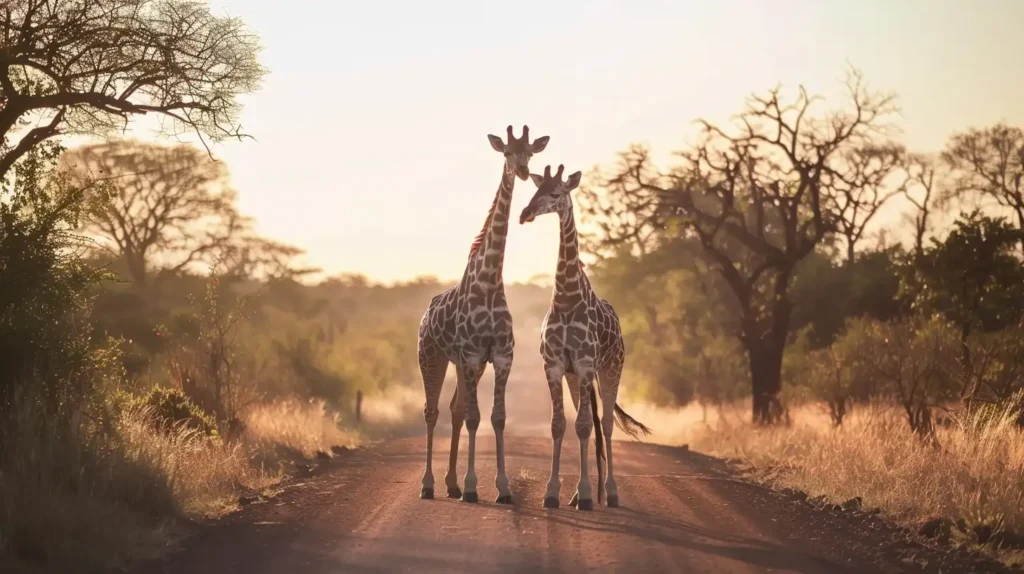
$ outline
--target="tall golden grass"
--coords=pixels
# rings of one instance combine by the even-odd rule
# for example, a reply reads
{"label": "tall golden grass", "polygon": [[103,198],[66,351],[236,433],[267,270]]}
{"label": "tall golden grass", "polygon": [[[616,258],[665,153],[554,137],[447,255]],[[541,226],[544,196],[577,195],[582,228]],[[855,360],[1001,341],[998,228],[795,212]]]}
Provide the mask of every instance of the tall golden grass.
{"label": "tall golden grass", "polygon": [[[924,440],[910,430],[901,410],[883,404],[857,409],[839,429],[832,426],[824,409],[810,405],[791,410],[792,426],[767,428],[747,424],[749,409],[745,404],[710,411],[707,422],[701,422],[702,412],[697,406],[678,410],[636,406],[634,416],[660,431],[653,440],[669,444],[688,443],[692,448],[710,455],[744,461],[756,477],[778,487],[789,487],[839,503],[860,496],[866,508],[876,508],[898,523],[913,527],[931,518],[943,518],[966,525],[969,534],[975,526],[985,526],[992,532],[1024,533],[1024,433],[1016,424],[1016,412],[1012,409],[969,411],[952,417],[949,424],[935,428],[934,441]],[[1024,562],[1024,555],[1015,549],[992,549],[1007,563]],[[971,543],[977,539],[965,534],[960,542]]]}
{"label": "tall golden grass", "polygon": [[237,441],[223,442],[183,429],[169,433],[156,430],[146,409],[126,409],[103,421],[80,412],[70,417],[49,417],[34,400],[17,400],[9,418],[0,424],[0,443],[3,447],[0,463],[0,568],[63,572],[104,572],[164,551],[189,521],[235,506],[240,494],[264,493],[284,477],[284,461],[289,452],[309,456],[336,444],[352,445],[356,439],[338,428],[337,418],[329,415],[322,404],[291,401],[253,407],[243,416],[248,428]]}

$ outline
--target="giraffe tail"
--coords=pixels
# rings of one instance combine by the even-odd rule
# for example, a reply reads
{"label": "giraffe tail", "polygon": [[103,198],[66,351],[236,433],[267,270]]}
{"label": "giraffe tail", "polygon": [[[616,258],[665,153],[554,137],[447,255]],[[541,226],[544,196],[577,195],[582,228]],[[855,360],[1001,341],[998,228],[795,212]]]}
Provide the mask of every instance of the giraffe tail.
{"label": "giraffe tail", "polygon": [[635,419],[627,413],[616,403],[614,410],[615,424],[624,432],[635,439],[639,439],[639,434],[646,436],[650,435],[651,429]]}
{"label": "giraffe tail", "polygon": [[603,432],[598,410],[595,386],[591,384],[590,391],[590,397],[591,407],[594,423],[597,470],[598,477],[597,484],[597,500],[598,504],[603,503],[604,495],[604,457]]}

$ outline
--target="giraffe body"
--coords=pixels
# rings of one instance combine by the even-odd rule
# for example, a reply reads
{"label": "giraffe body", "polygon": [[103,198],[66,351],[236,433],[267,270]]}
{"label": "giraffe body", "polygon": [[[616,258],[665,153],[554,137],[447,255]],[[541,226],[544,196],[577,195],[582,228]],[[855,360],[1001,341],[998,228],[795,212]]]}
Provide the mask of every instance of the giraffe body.
{"label": "giraffe body", "polygon": [[[497,472],[495,483],[498,493],[497,502],[511,504],[512,496],[504,466],[505,389],[513,360],[514,340],[511,315],[506,302],[502,277],[502,266],[512,193],[516,176],[526,180],[529,158],[544,149],[548,140],[547,135],[530,143],[526,125],[521,139],[514,138],[509,125],[507,144],[495,136],[489,136],[493,148],[505,155],[505,162],[501,182],[483,228],[472,246],[465,271],[459,283],[431,300],[419,326],[418,355],[425,393],[424,415],[427,429],[426,466],[422,482],[421,497],[432,498],[434,493],[432,466],[433,430],[439,415],[438,402],[449,363],[456,365],[457,385],[450,407],[452,419],[452,435],[448,468],[445,478],[448,496],[470,502],[478,501],[475,461],[476,434],[480,421],[477,386],[487,364],[494,368],[494,399],[491,417],[497,448]],[[460,490],[455,472],[461,432],[464,422],[469,434],[467,471],[464,480],[465,491]]]}
{"label": "giraffe body", "polygon": [[[588,474],[587,453],[590,434],[594,430],[598,472],[598,503],[602,502],[602,490],[607,491],[607,505],[618,506],[617,486],[614,479],[611,435],[615,424],[634,437],[638,432],[649,433],[648,429],[630,417],[615,403],[624,362],[625,350],[619,320],[612,306],[595,293],[579,259],[578,239],[569,192],[577,187],[581,176],[580,171],[570,175],[565,182],[561,181],[562,165],[553,178],[548,166],[543,176],[531,175],[539,190],[521,215],[520,222],[525,223],[544,213],[558,212],[561,226],[558,264],[551,306],[542,325],[540,348],[552,402],[552,466],[544,501],[544,507],[557,507],[560,487],[559,476],[561,445],[566,425],[563,402],[562,379],[566,378],[577,415],[575,428],[580,444],[580,479],[572,502],[579,510],[593,509],[592,490]],[[602,454],[607,462],[607,477],[602,485]],[[597,396],[599,391],[603,413],[598,417]]]}

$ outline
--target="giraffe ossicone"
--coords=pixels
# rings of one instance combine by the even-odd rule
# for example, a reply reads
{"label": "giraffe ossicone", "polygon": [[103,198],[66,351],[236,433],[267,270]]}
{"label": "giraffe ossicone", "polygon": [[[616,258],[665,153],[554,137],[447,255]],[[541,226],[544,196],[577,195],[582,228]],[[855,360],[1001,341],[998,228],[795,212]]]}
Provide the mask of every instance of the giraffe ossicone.
{"label": "giraffe ossicone", "polygon": [[[525,224],[544,214],[557,213],[561,223],[558,261],[551,306],[542,324],[540,348],[552,402],[552,466],[543,505],[548,508],[558,508],[560,484],[559,477],[561,445],[566,425],[563,402],[562,379],[567,381],[577,415],[575,427],[580,444],[580,476],[575,495],[570,504],[581,510],[593,510],[592,490],[588,474],[588,439],[594,430],[598,474],[597,503],[602,503],[606,490],[608,507],[618,506],[619,499],[613,471],[612,432],[615,425],[634,438],[651,430],[634,419],[616,404],[617,394],[624,364],[625,350],[619,320],[612,306],[594,292],[579,257],[578,237],[570,192],[578,187],[582,174],[578,170],[562,180],[563,164],[553,176],[549,164],[542,175],[530,174],[538,190],[520,215],[520,223]],[[602,454],[607,466],[607,477],[602,481]],[[598,387],[602,413],[598,412]]]}
{"label": "giraffe ossicone", "polygon": [[[434,497],[434,480],[432,471],[433,433],[439,413],[438,402],[449,363],[455,363],[457,386],[451,402],[452,432],[448,467],[445,477],[448,497],[476,503],[478,499],[475,465],[476,436],[480,421],[477,387],[486,365],[490,362],[494,371],[494,400],[491,417],[497,450],[496,502],[509,504],[513,501],[504,463],[505,389],[512,364],[514,341],[511,316],[504,293],[502,267],[509,222],[511,200],[516,177],[525,181],[529,176],[529,162],[532,156],[544,150],[549,140],[548,135],[529,141],[529,127],[524,125],[521,138],[514,137],[513,126],[507,128],[507,142],[495,135],[487,135],[492,148],[504,156],[504,167],[500,183],[482,229],[471,246],[467,265],[459,283],[432,299],[419,325],[418,356],[425,394],[424,418],[426,425],[426,466],[422,480],[421,497],[427,499]],[[464,422],[468,431],[468,463],[462,491],[455,473],[460,437]]]}

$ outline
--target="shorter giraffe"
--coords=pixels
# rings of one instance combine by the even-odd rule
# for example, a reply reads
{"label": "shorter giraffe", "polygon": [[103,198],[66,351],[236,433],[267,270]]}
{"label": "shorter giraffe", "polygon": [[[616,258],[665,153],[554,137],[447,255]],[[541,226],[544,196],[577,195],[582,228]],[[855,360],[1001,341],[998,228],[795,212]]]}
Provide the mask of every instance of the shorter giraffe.
{"label": "shorter giraffe", "polygon": [[[592,428],[594,432],[598,472],[598,504],[602,502],[602,486],[607,491],[607,506],[616,507],[619,501],[613,473],[612,440],[613,420],[625,432],[635,438],[638,433],[649,434],[649,429],[631,417],[615,403],[624,362],[625,349],[618,318],[611,305],[597,296],[582,268],[570,192],[578,186],[582,173],[578,171],[561,180],[564,166],[560,165],[554,178],[548,165],[542,175],[530,174],[538,189],[520,217],[521,224],[533,221],[536,216],[547,213],[558,213],[561,223],[560,245],[552,302],[541,329],[541,351],[552,402],[552,430],[553,447],[551,472],[544,501],[544,508],[557,508],[559,504],[559,471],[561,443],[565,428],[562,379],[566,377],[577,413],[576,430],[580,443],[580,477],[575,495],[570,503],[580,510],[593,510],[593,502],[588,472],[587,444]],[[598,415],[596,384],[600,385],[603,418]],[[602,454],[607,460],[607,479],[602,485]],[[603,437],[606,452],[602,453]]]}

